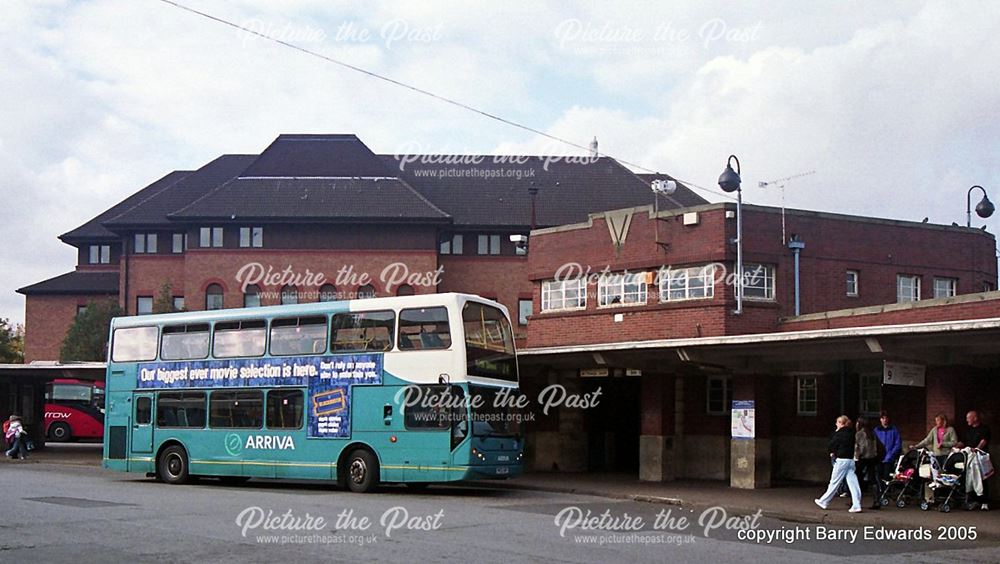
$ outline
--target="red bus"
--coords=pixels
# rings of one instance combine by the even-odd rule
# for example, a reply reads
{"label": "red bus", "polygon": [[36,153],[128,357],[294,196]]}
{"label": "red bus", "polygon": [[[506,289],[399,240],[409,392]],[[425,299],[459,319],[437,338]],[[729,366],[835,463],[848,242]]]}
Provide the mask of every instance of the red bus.
{"label": "red bus", "polygon": [[47,386],[44,422],[47,440],[56,441],[70,441],[78,439],[102,439],[105,407],[105,382],[73,379],[57,379]]}

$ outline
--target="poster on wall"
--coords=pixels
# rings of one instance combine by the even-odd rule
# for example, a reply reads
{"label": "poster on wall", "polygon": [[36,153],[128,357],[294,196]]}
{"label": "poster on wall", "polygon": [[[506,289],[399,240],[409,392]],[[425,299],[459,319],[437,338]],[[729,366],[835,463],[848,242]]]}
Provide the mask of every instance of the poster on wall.
{"label": "poster on wall", "polygon": [[732,439],[751,439],[755,437],[755,409],[753,400],[734,400],[732,403],[731,418]]}
{"label": "poster on wall", "polygon": [[308,438],[345,438],[351,435],[351,415],[350,411],[352,386],[358,384],[380,384],[382,380],[383,354],[355,354],[348,355],[313,356],[143,363],[139,365],[137,375],[137,389],[226,388],[253,387],[304,386],[308,388],[306,403]]}
{"label": "poster on wall", "polygon": [[921,387],[925,386],[925,377],[926,367],[920,364],[906,363],[890,361],[884,361],[883,380],[883,384]]}

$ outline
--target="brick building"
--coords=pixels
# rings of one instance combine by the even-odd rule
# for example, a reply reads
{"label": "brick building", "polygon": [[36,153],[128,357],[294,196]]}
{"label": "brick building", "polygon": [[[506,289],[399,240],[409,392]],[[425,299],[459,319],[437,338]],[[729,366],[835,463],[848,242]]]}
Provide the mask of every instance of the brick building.
{"label": "brick building", "polygon": [[[56,359],[66,331],[78,311],[94,299],[115,299],[128,314],[147,313],[166,284],[176,307],[190,310],[352,297],[360,293],[381,296],[410,292],[461,291],[497,299],[514,312],[529,312],[533,286],[526,274],[526,251],[511,242],[510,235],[526,235],[533,226],[552,226],[582,221],[592,212],[652,202],[648,184],[612,159],[474,155],[376,155],[354,135],[281,135],[259,155],[223,155],[195,170],[171,172],[59,239],[79,250],[75,270],[18,290],[26,296],[26,361]],[[682,185],[666,205],[676,208],[706,203]],[[524,343],[526,325],[517,326],[519,341]],[[272,273],[258,281],[254,275]]]}
{"label": "brick building", "polygon": [[[593,214],[584,222],[532,231],[528,270],[536,288],[527,346],[520,351],[524,386],[531,391],[556,382],[583,396],[601,389],[602,405],[593,410],[559,409],[535,428],[529,460],[536,468],[637,472],[643,479],[661,480],[679,477],[725,479],[740,487],[764,487],[774,479],[825,479],[830,467],[823,454],[834,418],[841,413],[875,419],[882,408],[891,411],[907,442],[921,440],[934,413],[945,412],[961,433],[966,410],[975,408],[991,419],[998,412],[1000,352],[996,339],[1000,320],[1000,293],[995,291],[997,267],[994,235],[975,229],[794,210],[785,213],[786,237],[782,237],[782,210],[744,205],[744,297],[742,313],[735,312],[735,204],[709,204],[655,213],[652,205]],[[731,440],[730,401],[755,401],[756,433],[754,440]],[[919,368],[926,380],[919,386],[885,385],[884,371],[900,362]],[[796,297],[796,250],[799,284]]]}

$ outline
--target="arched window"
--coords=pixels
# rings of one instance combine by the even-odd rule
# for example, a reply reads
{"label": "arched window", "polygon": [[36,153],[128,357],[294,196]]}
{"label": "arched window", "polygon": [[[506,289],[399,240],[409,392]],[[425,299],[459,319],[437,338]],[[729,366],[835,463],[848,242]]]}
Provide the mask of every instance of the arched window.
{"label": "arched window", "polygon": [[319,294],[319,301],[324,302],[337,301],[337,292],[336,287],[331,284],[325,284],[320,287]]}
{"label": "arched window", "polygon": [[296,286],[287,285],[282,288],[281,293],[281,304],[283,305],[298,304],[298,295]]}
{"label": "arched window", "polygon": [[222,309],[224,306],[223,290],[221,285],[213,283],[206,288],[205,307],[206,310],[211,310]]}
{"label": "arched window", "polygon": [[397,296],[410,296],[415,294],[415,290],[411,285],[407,284],[403,284],[398,287],[397,292]]}
{"label": "arched window", "polygon": [[246,287],[244,295],[244,307],[260,307],[261,303],[260,290],[258,285],[254,284]]}
{"label": "arched window", "polygon": [[360,299],[374,298],[376,294],[375,289],[372,285],[368,284],[363,286],[359,288],[357,294],[357,298]]}

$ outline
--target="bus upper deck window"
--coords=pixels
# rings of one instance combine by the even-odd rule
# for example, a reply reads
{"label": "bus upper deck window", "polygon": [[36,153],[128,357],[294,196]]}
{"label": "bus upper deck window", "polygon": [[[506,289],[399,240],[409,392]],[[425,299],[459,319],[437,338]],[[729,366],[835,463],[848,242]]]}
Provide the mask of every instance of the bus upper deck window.
{"label": "bus upper deck window", "polygon": [[158,335],[158,327],[136,327],[115,329],[112,340],[112,361],[119,362],[149,361],[156,358]]}
{"label": "bus upper deck window", "polygon": [[395,313],[390,310],[374,311],[343,313],[333,315],[331,334],[331,352],[351,352],[386,351],[392,349],[395,320]]}
{"label": "bus upper deck window", "polygon": [[246,321],[222,322],[215,324],[213,351],[213,356],[217,358],[256,357],[262,356],[265,350],[266,332],[264,320],[248,320]]}
{"label": "bus upper deck window", "polygon": [[326,352],[327,321],[325,317],[317,316],[315,317],[287,318],[274,320],[271,324],[270,341],[270,354],[278,356],[291,355],[303,355],[322,354]]}
{"label": "bus upper deck window", "polygon": [[160,356],[161,360],[190,360],[207,358],[209,349],[209,324],[194,324],[189,325],[165,326],[163,331]]}
{"label": "bus upper deck window", "polygon": [[399,349],[404,350],[448,349],[451,345],[451,337],[447,309],[443,307],[403,309],[399,315]]}

